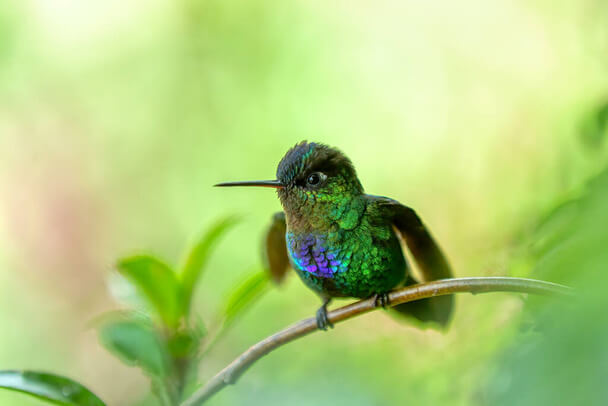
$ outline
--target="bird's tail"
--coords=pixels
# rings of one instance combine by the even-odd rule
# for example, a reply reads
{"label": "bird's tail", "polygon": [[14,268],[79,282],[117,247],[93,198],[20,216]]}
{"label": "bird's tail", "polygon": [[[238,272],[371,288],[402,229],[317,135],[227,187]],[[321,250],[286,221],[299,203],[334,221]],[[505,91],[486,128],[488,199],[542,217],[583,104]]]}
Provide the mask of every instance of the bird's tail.
{"label": "bird's tail", "polygon": [[[447,296],[438,296],[400,304],[391,308],[403,315],[412,317],[426,324],[430,327],[438,327],[442,329],[446,327],[450,320],[454,303],[454,298],[452,294]],[[413,285],[419,283],[411,276],[405,286]]]}

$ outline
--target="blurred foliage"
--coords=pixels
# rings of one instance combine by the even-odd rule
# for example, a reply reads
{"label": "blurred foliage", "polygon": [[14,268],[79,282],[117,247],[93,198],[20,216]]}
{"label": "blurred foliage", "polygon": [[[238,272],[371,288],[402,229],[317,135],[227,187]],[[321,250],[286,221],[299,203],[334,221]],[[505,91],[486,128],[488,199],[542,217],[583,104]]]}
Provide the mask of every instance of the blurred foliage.
{"label": "blurred foliage", "polygon": [[[184,397],[186,390],[196,382],[196,369],[201,357],[201,350],[204,345],[205,353],[209,351],[228,326],[260,296],[270,279],[268,272],[262,271],[246,277],[233,292],[227,294],[227,301],[217,318],[220,322],[214,332],[214,340],[203,341],[206,332],[199,319],[190,317],[190,299],[214,245],[221,236],[236,224],[234,217],[228,217],[219,221],[195,243],[185,255],[186,260],[180,275],[168,265],[152,255],[137,255],[118,260],[117,271],[131,283],[144,301],[149,305],[146,312],[141,313],[130,310],[105,314],[98,322],[99,340],[104,347],[127,365],[140,367],[151,380],[151,387],[161,405],[178,405]],[[0,387],[16,390],[59,404],[85,406],[104,405],[101,401],[81,385],[66,378],[29,371],[19,372],[0,372]]]}
{"label": "blurred foliage", "polygon": [[175,272],[167,265],[153,256],[141,255],[120,260],[117,265],[118,272],[122,274],[132,282],[147,300],[157,315],[166,325],[172,329],[177,329],[180,318],[184,316],[184,307],[182,303],[183,297],[183,288],[179,283]]}
{"label": "blurred foliage", "polygon": [[236,223],[235,217],[227,217],[217,222],[197,243],[189,252],[180,270],[180,277],[182,281],[183,291],[183,298],[184,314],[187,316],[190,310],[192,296],[197,283],[201,275],[208,258],[211,250],[221,236],[232,226]]}
{"label": "blurred foliage", "polygon": [[601,148],[607,135],[608,129],[608,103],[604,103],[587,116],[582,125],[581,137],[585,144],[591,149]]}
{"label": "blurred foliage", "polygon": [[[608,84],[606,70],[608,3],[604,1],[470,0],[441,4],[413,0],[368,2],[293,2],[262,0],[55,1],[11,0],[0,2],[0,270],[0,367],[53,371],[89,383],[110,405],[156,404],[145,396],[147,376],[100,350],[95,334],[81,328],[94,316],[116,306],[103,283],[113,261],[136,246],[165,258],[176,258],[189,238],[224,212],[246,214],[237,232],[215,246],[201,292],[191,297],[190,327],[208,343],[217,342],[198,372],[203,381],[253,342],[314,311],[319,300],[295,278],[287,278],[281,290],[269,290],[222,340],[214,340],[230,293],[243,270],[257,269],[260,235],[280,203],[269,191],[218,191],[211,188],[214,183],[239,179],[271,178],[284,151],[305,138],[339,147],[352,159],[367,192],[391,196],[417,209],[444,247],[459,276],[516,274],[567,282],[578,273],[551,261],[571,259],[573,269],[582,269],[581,254],[556,249],[577,223],[591,227],[583,218],[585,182],[604,170],[608,157],[602,129]],[[491,372],[510,371],[508,354],[529,341],[519,331],[541,332],[544,308],[510,295],[458,297],[456,316],[447,335],[416,331],[376,312],[348,323],[323,336],[313,335],[266,357],[235,386],[219,394],[210,404],[375,405],[395,403],[471,405],[486,399],[506,403],[509,393],[492,390]],[[127,303],[151,319],[127,313],[146,325],[162,323],[148,298]],[[40,404],[6,391],[0,393],[0,405]],[[176,354],[191,351],[190,339],[177,335],[170,344]],[[557,355],[574,356],[594,336],[581,334],[580,343]],[[593,329],[582,315],[573,325]],[[377,374],[391,364],[391,374]]]}
{"label": "blurred foliage", "polygon": [[0,388],[10,389],[18,392],[22,392],[54,404],[69,406],[106,406],[96,395],[78,383],[70,379],[50,374],[33,372],[3,371],[0,374]]}
{"label": "blurred foliage", "polygon": [[605,293],[608,282],[608,251],[605,246],[608,241],[607,214],[606,209],[608,202],[608,167],[589,181],[585,186],[581,196],[552,210],[530,237],[533,242],[541,241],[530,251],[536,264],[535,275],[576,286],[578,296],[571,302],[534,302],[530,307],[528,316],[533,316],[533,330],[522,333],[504,352],[498,361],[496,371],[489,383],[484,404],[493,405],[604,405],[608,403],[608,390],[605,379],[608,373],[608,352],[605,347],[608,340],[608,298]]}
{"label": "blurred foliage", "polygon": [[228,325],[233,322],[238,315],[244,310],[258,297],[263,293],[268,286],[269,276],[267,271],[260,271],[262,272],[254,273],[245,279],[229,297],[224,312],[224,317],[223,324]]}
{"label": "blurred foliage", "polygon": [[163,344],[153,326],[134,318],[127,317],[123,320],[111,320],[103,324],[99,328],[99,334],[101,343],[111,352],[123,360],[126,364],[138,366],[153,376],[163,377],[167,375],[170,368],[169,363],[169,355],[167,349]]}
{"label": "blurred foliage", "polygon": [[[534,276],[576,287],[578,296],[570,302],[539,300],[529,300],[521,331],[496,361],[496,369],[480,394],[481,403],[489,405],[572,405],[576,404],[603,405],[608,403],[608,391],[604,382],[608,372],[608,352],[605,347],[608,340],[608,298],[605,293],[608,286],[608,251],[605,246],[608,241],[607,215],[608,195],[608,166],[589,178],[576,192],[562,199],[539,218],[537,223],[529,232],[522,257],[516,260],[532,264]],[[602,103],[593,113],[580,132],[585,147],[601,148],[608,128],[608,107]]]}

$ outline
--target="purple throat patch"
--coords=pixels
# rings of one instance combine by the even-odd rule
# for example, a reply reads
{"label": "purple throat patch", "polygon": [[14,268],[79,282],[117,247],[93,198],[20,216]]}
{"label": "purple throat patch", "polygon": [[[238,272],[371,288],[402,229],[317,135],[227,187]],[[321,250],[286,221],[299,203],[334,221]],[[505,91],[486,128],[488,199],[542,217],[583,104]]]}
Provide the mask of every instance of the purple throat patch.
{"label": "purple throat patch", "polygon": [[329,278],[333,277],[335,273],[345,270],[341,263],[337,258],[336,251],[327,249],[324,238],[310,234],[302,238],[297,238],[291,233],[287,234],[288,247],[290,255],[294,264],[299,270],[307,272],[319,277]]}

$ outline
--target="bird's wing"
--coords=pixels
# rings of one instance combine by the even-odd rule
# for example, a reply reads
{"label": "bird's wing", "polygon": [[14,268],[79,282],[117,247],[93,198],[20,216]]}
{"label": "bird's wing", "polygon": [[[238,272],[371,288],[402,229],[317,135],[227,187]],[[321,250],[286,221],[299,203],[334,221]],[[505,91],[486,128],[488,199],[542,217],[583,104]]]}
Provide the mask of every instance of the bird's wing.
{"label": "bird's wing", "polygon": [[453,276],[451,269],[442,251],[420,218],[414,210],[392,199],[381,197],[375,197],[374,199],[382,210],[381,211],[392,220],[393,224],[405,241],[409,250],[412,254],[420,271],[423,281],[428,281],[449,278]]}
{"label": "bird's wing", "polygon": [[275,283],[281,283],[287,272],[289,266],[289,262],[285,238],[286,230],[286,225],[285,214],[282,212],[278,212],[273,215],[272,221],[265,235],[265,244],[263,254],[263,261],[272,278]]}
{"label": "bird's wing", "polygon": [[[379,210],[379,214],[390,218],[394,226],[403,238],[417,265],[424,282],[440,279],[449,278],[453,276],[451,269],[442,251],[424,224],[414,210],[392,199],[374,196],[372,198],[374,203]],[[400,312],[411,315],[422,321],[432,321],[437,323],[441,326],[447,325],[453,311],[453,296],[441,296],[395,306],[394,308]],[[408,285],[417,283],[412,277]]]}

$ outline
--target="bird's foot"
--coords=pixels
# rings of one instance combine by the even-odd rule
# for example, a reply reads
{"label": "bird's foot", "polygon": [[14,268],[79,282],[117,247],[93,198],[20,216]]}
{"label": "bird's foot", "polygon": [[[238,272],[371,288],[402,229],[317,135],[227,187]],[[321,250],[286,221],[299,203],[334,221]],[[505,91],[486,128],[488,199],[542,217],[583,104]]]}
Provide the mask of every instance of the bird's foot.
{"label": "bird's foot", "polygon": [[328,318],[327,311],[327,304],[329,303],[325,302],[317,311],[316,314],[316,318],[317,328],[321,330],[326,331],[328,327],[333,328],[334,326]]}
{"label": "bird's foot", "polygon": [[390,305],[390,301],[389,294],[387,293],[378,293],[380,294],[376,294],[373,296],[375,305],[376,307],[380,307],[385,308]]}

